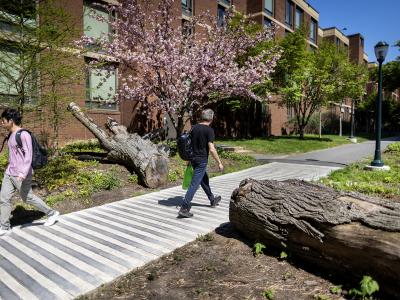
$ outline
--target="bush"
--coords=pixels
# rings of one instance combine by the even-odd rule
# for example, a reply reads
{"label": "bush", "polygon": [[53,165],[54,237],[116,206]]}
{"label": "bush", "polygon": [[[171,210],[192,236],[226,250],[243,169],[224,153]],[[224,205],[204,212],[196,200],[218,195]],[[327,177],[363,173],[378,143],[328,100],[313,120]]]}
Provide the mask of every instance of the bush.
{"label": "bush", "polygon": [[98,164],[97,162],[82,162],[75,159],[70,155],[61,155],[63,156],[54,157],[50,159],[47,165],[41,169],[35,171],[35,177],[39,183],[43,185],[50,191],[57,189],[57,188],[75,183],[77,180],[77,176],[80,172],[81,169],[90,166],[94,166]]}
{"label": "bush", "polygon": [[387,153],[400,153],[400,142],[396,142],[396,143],[389,144],[386,150],[384,151]]}
{"label": "bush", "polygon": [[255,158],[251,156],[238,153],[234,152],[225,151],[221,149],[218,149],[218,153],[221,159],[227,159],[245,163],[252,163],[256,161],[256,159]]}
{"label": "bush", "polygon": [[62,148],[62,152],[106,152],[101,147],[99,141],[94,139],[95,140],[81,141],[77,141],[67,145],[66,146]]}
{"label": "bush", "polygon": [[128,180],[129,182],[137,184],[138,182],[138,178],[137,174],[131,174],[133,175],[129,175]]}
{"label": "bush", "polygon": [[177,165],[172,169],[169,170],[168,175],[168,181],[171,182],[175,182],[179,180],[179,179],[183,179],[184,173],[186,167],[184,166]]}
{"label": "bush", "polygon": [[82,187],[81,192],[86,195],[100,190],[111,190],[121,185],[121,182],[114,171],[109,172],[107,173],[103,173],[99,171],[94,171],[92,172],[84,172],[79,174],[77,178],[77,183]]}
{"label": "bush", "polygon": [[3,178],[5,170],[6,170],[8,163],[8,151],[4,151],[1,155],[0,153],[0,175],[1,177],[0,181]]}

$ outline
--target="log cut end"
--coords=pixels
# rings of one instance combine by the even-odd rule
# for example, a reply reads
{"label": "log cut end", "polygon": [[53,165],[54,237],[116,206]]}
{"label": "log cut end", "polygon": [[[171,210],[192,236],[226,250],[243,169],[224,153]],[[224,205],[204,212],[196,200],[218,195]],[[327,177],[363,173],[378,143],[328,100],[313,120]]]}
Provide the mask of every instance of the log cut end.
{"label": "log cut end", "polygon": [[161,155],[153,155],[150,160],[145,170],[144,179],[146,186],[150,187],[151,188],[155,188],[166,184],[168,180],[168,161],[164,156],[160,154]]}
{"label": "log cut end", "polygon": [[262,241],[271,248],[281,248],[282,242],[291,254],[309,265],[353,279],[359,280],[363,275],[369,274],[378,281],[385,295],[389,295],[394,299],[400,299],[400,291],[398,287],[398,281],[400,277],[400,203],[388,200],[369,197],[365,195],[354,193],[339,192],[321,185],[297,180],[277,181],[247,179],[241,182],[240,187],[233,192],[229,210],[229,218],[233,225],[247,237],[256,240]]}

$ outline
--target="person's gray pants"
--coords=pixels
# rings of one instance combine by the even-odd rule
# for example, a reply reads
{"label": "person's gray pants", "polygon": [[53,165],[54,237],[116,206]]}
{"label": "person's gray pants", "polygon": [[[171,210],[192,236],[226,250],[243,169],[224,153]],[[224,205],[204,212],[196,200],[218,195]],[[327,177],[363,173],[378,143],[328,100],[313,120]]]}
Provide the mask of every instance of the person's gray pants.
{"label": "person's gray pants", "polygon": [[0,228],[5,229],[10,229],[11,203],[11,199],[16,190],[18,190],[23,201],[35,207],[40,211],[48,215],[52,215],[53,211],[50,207],[45,204],[44,201],[32,193],[31,183],[32,181],[32,176],[29,176],[24,180],[22,182],[17,180],[17,177],[4,174],[4,175],[1,187],[0,198],[0,208],[1,212],[0,217]]}

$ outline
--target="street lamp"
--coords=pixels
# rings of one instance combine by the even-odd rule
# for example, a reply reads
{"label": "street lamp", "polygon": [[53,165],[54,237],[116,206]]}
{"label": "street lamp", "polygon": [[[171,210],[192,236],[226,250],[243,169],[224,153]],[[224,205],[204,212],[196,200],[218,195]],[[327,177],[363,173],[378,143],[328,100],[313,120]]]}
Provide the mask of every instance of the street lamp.
{"label": "street lamp", "polygon": [[374,160],[371,162],[371,166],[380,168],[384,167],[384,163],[381,159],[381,125],[382,121],[381,118],[382,112],[381,114],[382,108],[382,65],[388,52],[389,45],[385,42],[381,41],[376,44],[374,48],[376,57],[379,64],[379,69],[378,90],[378,94],[376,106],[376,122],[375,126],[376,130],[376,143]]}

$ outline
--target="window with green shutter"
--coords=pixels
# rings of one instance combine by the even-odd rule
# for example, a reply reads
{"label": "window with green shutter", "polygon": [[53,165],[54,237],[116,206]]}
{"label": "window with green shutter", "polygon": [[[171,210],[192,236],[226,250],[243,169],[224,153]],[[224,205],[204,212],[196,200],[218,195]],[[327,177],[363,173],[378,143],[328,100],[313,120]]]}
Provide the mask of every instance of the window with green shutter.
{"label": "window with green shutter", "polygon": [[117,68],[112,69],[96,67],[93,67],[88,71],[86,84],[87,90],[86,102],[86,106],[92,109],[100,109],[117,110],[117,105],[115,100],[115,96],[117,87]]}
{"label": "window with green shutter", "polygon": [[[101,7],[92,4],[95,1],[84,1],[84,16],[83,20],[84,26],[84,33],[85,35],[96,39],[101,37],[110,33],[110,29],[108,23],[104,21],[96,19],[95,15],[103,18],[108,21],[110,18],[109,12],[105,9]],[[90,12],[94,10],[94,15]]]}
{"label": "window with green shutter", "polygon": [[0,48],[0,94],[5,95],[17,95],[17,91],[15,83],[18,79],[19,75],[19,67],[18,69],[19,62],[19,58],[17,52],[11,48]]}

